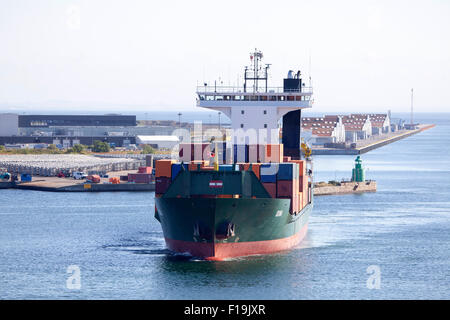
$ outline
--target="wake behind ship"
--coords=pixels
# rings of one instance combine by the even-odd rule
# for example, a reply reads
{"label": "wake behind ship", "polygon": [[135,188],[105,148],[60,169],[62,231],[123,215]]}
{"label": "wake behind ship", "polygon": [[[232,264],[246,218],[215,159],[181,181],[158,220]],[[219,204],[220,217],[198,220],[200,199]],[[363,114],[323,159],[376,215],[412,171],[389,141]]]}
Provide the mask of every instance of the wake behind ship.
{"label": "wake behind ship", "polygon": [[[256,50],[250,56],[251,66],[245,67],[243,87],[236,88],[205,85],[197,88],[197,106],[219,111],[231,119],[231,129],[224,135],[222,130],[214,138],[205,143],[202,134],[199,142],[179,143],[179,159],[155,160],[156,189],[155,196],[155,218],[161,223],[167,247],[171,250],[210,260],[220,260],[233,257],[271,253],[289,249],[298,244],[307,234],[309,216],[313,206],[312,179],[312,165],[308,148],[300,141],[301,109],[312,107],[312,88],[305,87],[300,72],[289,71],[288,76],[283,82],[283,87],[268,87],[268,74],[269,64],[262,65],[262,52]],[[305,152],[302,158],[302,147]]]}

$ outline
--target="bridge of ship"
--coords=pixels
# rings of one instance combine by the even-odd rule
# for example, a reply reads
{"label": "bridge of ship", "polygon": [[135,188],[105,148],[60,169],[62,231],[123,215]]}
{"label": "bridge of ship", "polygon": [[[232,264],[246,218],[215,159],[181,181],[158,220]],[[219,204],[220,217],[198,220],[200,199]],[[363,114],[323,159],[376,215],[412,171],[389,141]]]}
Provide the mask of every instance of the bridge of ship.
{"label": "bridge of ship", "polygon": [[238,87],[222,87],[201,86],[197,88],[198,101],[197,106],[204,106],[207,102],[218,101],[228,102],[228,104],[233,101],[240,102],[272,102],[277,105],[281,103],[292,102],[311,101],[312,92],[312,88],[308,87],[302,87],[301,91],[290,91],[286,90],[282,87],[271,87],[258,91],[244,92],[242,88]]}

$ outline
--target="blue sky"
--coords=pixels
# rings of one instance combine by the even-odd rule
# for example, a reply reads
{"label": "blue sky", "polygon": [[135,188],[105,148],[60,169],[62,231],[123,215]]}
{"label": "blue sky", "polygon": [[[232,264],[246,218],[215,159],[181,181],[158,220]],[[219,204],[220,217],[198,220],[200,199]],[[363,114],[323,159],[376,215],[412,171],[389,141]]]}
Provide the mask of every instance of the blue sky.
{"label": "blue sky", "polygon": [[234,85],[242,75],[244,65],[250,64],[249,54],[256,47],[263,51],[266,62],[271,63],[271,86],[280,86],[289,69],[301,69],[306,81],[311,73],[315,92],[314,111],[337,112],[408,111],[410,106],[410,89],[415,88],[414,105],[417,112],[447,112],[450,99],[450,42],[448,36],[450,29],[450,1],[211,1],[142,1],[0,0],[0,110],[9,111],[42,108],[60,110],[81,109],[118,112],[130,110],[193,110],[195,105],[195,86],[206,81],[212,83],[220,78],[225,85]]}

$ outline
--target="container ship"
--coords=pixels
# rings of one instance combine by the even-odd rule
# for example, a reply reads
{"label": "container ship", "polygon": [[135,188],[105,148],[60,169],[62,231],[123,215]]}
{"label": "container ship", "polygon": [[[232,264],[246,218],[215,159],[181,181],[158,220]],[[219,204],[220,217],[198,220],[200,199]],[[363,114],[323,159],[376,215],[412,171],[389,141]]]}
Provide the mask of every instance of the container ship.
{"label": "container ship", "polygon": [[268,87],[268,73],[270,64],[262,64],[263,53],[256,49],[250,56],[250,66],[245,67],[243,87],[209,86],[205,84],[197,88],[197,106],[220,112],[231,119],[231,128],[222,136],[222,129],[216,138],[205,140],[202,133],[196,140],[178,144],[178,159],[155,160],[155,217],[161,224],[167,248],[178,253],[185,253],[207,260],[220,260],[243,256],[268,254],[289,249],[298,244],[307,234],[309,216],[313,207],[313,177],[310,150],[300,137],[301,111],[312,106],[312,89],[302,82],[301,73],[290,70],[281,87]]}

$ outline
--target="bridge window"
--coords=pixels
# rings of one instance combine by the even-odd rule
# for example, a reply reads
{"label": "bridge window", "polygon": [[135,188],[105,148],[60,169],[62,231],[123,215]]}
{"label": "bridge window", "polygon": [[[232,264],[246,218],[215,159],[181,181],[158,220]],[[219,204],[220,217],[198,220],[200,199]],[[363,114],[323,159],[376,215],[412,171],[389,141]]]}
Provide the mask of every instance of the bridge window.
{"label": "bridge window", "polygon": [[267,101],[267,96],[260,96],[260,101]]}
{"label": "bridge window", "polygon": [[301,101],[302,100],[302,96],[298,95],[297,97],[296,95],[296,101]]}
{"label": "bridge window", "polygon": [[244,110],[241,110],[241,111],[242,116],[245,112]]}
{"label": "bridge window", "polygon": [[278,101],[285,101],[285,96],[278,96]]}
{"label": "bridge window", "polygon": [[258,101],[258,96],[254,95],[251,96],[251,101]]}
{"label": "bridge window", "polygon": [[270,99],[268,100],[272,101],[276,101],[277,100],[277,96],[270,96]]}

